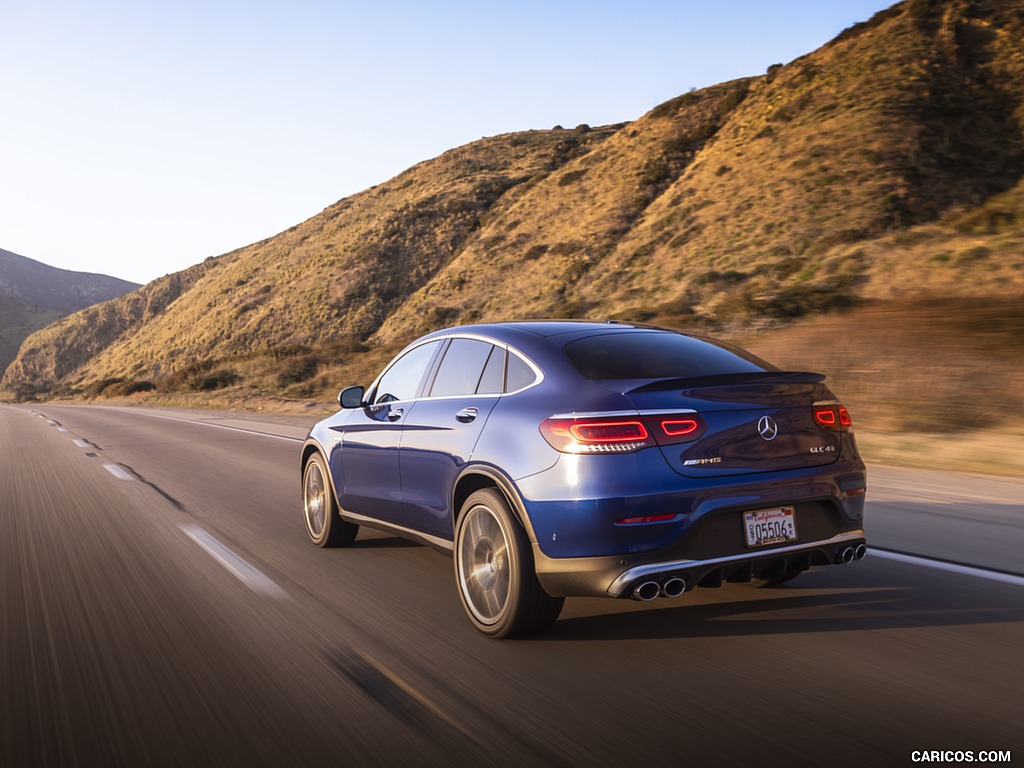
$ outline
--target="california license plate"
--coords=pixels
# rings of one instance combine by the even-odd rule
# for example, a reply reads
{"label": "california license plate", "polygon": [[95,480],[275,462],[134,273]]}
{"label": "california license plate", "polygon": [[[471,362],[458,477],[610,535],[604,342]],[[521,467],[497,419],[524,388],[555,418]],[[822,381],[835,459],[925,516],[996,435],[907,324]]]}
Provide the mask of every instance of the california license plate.
{"label": "california license plate", "polygon": [[744,513],[744,525],[747,547],[756,547],[797,540],[794,507],[777,508],[760,510]]}

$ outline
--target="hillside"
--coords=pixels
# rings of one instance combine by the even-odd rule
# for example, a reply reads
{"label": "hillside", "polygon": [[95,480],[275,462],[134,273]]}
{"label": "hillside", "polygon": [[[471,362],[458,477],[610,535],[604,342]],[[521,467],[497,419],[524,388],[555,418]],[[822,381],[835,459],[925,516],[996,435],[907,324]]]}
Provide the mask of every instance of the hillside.
{"label": "hillside", "polygon": [[340,366],[362,371],[422,331],[450,323],[538,316],[617,317],[702,327],[737,335],[869,301],[902,301],[909,297],[1020,297],[1024,283],[1024,0],[907,0],[848,30],[820,49],[763,75],[684,94],[619,127],[538,130],[483,139],[419,164],[380,186],[349,197],[284,233],[155,282],[127,296],[73,315],[30,337],[1,385],[19,393],[231,389],[241,393],[313,396],[337,387]]}
{"label": "hillside", "polygon": [[15,358],[22,342],[32,333],[48,325],[63,316],[121,295],[138,288],[137,284],[104,275],[58,269],[0,248],[0,372]]}

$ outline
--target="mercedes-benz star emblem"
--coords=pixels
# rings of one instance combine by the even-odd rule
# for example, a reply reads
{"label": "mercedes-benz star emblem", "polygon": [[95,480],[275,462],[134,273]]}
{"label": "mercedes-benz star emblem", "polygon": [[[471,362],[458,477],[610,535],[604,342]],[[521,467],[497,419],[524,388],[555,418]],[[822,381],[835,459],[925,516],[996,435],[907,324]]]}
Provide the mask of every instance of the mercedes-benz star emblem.
{"label": "mercedes-benz star emblem", "polygon": [[761,438],[766,441],[772,441],[778,434],[778,425],[770,416],[762,416],[759,421],[757,426],[758,432]]}

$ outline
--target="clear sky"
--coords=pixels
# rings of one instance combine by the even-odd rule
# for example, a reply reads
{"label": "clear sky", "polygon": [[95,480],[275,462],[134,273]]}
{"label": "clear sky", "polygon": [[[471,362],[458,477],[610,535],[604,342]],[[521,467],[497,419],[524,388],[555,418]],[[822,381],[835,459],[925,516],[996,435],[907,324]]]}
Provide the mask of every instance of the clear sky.
{"label": "clear sky", "polygon": [[275,234],[314,215],[339,199],[386,180],[416,163],[483,136],[552,126],[601,125],[635,119],[662,102],[692,89],[755,74],[813,51],[847,27],[890,5],[886,0],[520,0],[499,5],[481,0],[356,3],[340,0],[202,0],[0,0],[0,247],[60,268],[100,272],[142,283]]}

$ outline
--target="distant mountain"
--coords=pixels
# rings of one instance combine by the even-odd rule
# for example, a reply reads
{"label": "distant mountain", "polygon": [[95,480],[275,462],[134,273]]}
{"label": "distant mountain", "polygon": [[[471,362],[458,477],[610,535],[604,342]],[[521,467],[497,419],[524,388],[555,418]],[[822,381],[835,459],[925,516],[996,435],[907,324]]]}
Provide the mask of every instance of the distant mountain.
{"label": "distant mountain", "polygon": [[76,389],[108,379],[159,383],[178,373],[237,360],[238,377],[262,381],[255,360],[302,348],[324,364],[362,349],[397,345],[428,329],[452,323],[541,316],[607,317],[720,327],[786,322],[869,298],[894,299],[914,295],[1020,296],[1024,287],[1024,0],[906,0],[849,29],[819,50],[760,75],[681,95],[625,125],[532,131],[483,139],[417,165],[384,184],[345,199],[286,232],[162,279],[131,294],[73,315],[31,336],[1,383],[8,390]]}
{"label": "distant mountain", "polygon": [[0,248],[0,372],[14,359],[23,340],[32,333],[62,317],[87,307],[122,295],[138,288],[137,284],[104,275],[58,269]]}
{"label": "distant mountain", "polygon": [[138,288],[138,284],[105,275],[59,269],[8,251],[0,249],[0,295],[4,295],[31,306],[67,314],[127,293]]}

